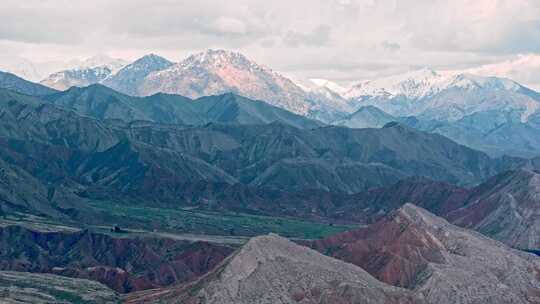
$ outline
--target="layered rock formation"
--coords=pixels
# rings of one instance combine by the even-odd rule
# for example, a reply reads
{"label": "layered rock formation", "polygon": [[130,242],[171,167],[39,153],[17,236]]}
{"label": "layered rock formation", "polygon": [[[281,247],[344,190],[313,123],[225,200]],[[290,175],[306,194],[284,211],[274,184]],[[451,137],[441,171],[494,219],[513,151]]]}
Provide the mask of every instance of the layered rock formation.
{"label": "layered rock formation", "polygon": [[471,196],[463,207],[449,212],[444,215],[448,220],[457,225],[473,229],[503,242],[513,247],[536,250],[540,248],[540,172],[533,170],[518,170],[503,173],[496,176],[486,182],[471,190]]}
{"label": "layered rock formation", "polygon": [[201,303],[248,303],[252,304],[261,303],[286,304],[293,303],[400,303],[424,303],[421,299],[415,296],[409,291],[379,282],[359,267],[328,257],[302,246],[293,243],[276,235],[255,237],[217,269],[195,283],[167,290],[159,290],[143,294],[138,294],[128,297],[128,303]]}
{"label": "layered rock formation", "polygon": [[406,205],[369,227],[336,235],[323,240],[314,242],[311,246],[322,252],[342,260],[358,265],[379,279],[392,285],[404,287],[424,296],[428,303],[540,303],[540,257],[512,249],[503,244],[472,231],[457,227],[438,217],[412,204]]}
{"label": "layered rock formation", "polygon": [[166,286],[176,283],[183,283],[194,279],[211,270],[235,249],[228,246],[202,242],[181,241],[163,238],[132,238],[125,236],[113,237],[84,230],[75,232],[57,231],[39,231],[17,226],[0,227],[0,269],[27,272],[51,273],[71,277],[88,279],[100,282],[121,293]]}

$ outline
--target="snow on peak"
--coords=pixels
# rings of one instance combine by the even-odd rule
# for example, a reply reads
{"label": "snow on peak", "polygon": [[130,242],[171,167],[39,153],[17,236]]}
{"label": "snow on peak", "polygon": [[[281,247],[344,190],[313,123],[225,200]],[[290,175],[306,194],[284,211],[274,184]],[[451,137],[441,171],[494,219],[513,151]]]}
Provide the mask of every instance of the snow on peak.
{"label": "snow on peak", "polygon": [[452,76],[447,86],[448,87],[457,87],[466,89],[479,88],[496,90],[500,90],[517,91],[522,87],[518,83],[506,78],[492,77],[488,77],[480,76],[468,73],[461,73]]}
{"label": "snow on peak", "polygon": [[153,53],[151,53],[146,55],[145,55],[134,61],[134,63],[137,62],[156,62],[169,61],[163,57],[160,56]]}
{"label": "snow on peak", "polygon": [[120,73],[122,70],[123,72],[130,71],[132,72],[137,71],[146,71],[150,72],[158,70],[162,70],[171,66],[173,63],[166,59],[160,56],[153,54],[147,54],[131,63],[125,66],[117,72]]}
{"label": "snow on peak", "polygon": [[389,97],[404,96],[411,99],[419,99],[436,93],[445,88],[448,82],[448,77],[430,69],[425,68],[420,70],[410,72],[403,74],[395,75],[374,80],[361,82],[344,93],[345,98],[355,98],[365,96],[380,96]]}
{"label": "snow on peak", "polygon": [[306,114],[310,110],[304,91],[290,80],[262,65],[256,63],[240,53],[232,51],[210,49],[203,52],[192,55],[182,61],[167,68],[150,74],[143,84],[143,94],[147,95],[158,92],[173,93],[181,94],[188,97],[195,98],[202,96],[220,94],[231,92],[253,99],[263,100],[273,105],[280,106],[296,113]]}
{"label": "snow on peak", "polygon": [[330,81],[326,79],[312,78],[313,79],[309,79],[312,83],[319,87],[327,88],[328,89],[332,91],[341,95],[345,93],[347,89],[340,85],[334,82]]}
{"label": "snow on peak", "polygon": [[520,89],[520,85],[513,81],[505,78],[479,76],[468,73],[444,72],[437,72],[426,68],[419,70],[410,72],[403,74],[395,75],[370,81],[364,81],[355,85],[343,94],[347,98],[376,97],[382,97],[391,98],[399,96],[403,96],[412,100],[416,100],[432,96],[444,90],[452,88],[471,89],[479,89],[502,90],[516,91]]}
{"label": "snow on peak", "polygon": [[178,64],[177,68],[182,69],[188,69],[193,67],[218,68],[222,68],[231,65],[238,68],[249,70],[263,70],[271,72],[271,70],[256,63],[240,53],[232,51],[217,49],[219,50],[210,49],[190,56]]}

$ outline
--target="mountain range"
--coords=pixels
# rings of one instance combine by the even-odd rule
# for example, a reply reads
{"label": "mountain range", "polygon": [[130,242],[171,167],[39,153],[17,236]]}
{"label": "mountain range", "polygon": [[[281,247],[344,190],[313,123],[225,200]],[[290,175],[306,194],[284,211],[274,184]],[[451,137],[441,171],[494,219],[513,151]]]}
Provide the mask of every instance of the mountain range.
{"label": "mountain range", "polygon": [[347,98],[359,105],[373,105],[394,116],[415,116],[422,120],[455,121],[474,113],[496,110],[510,113],[517,121],[526,122],[532,114],[536,113],[540,107],[538,93],[530,90],[509,79],[493,77],[483,77],[470,74],[441,74],[428,69],[424,69],[405,74],[364,82],[352,87],[349,91],[344,94]]}
{"label": "mountain range", "polygon": [[0,77],[0,297],[16,301],[39,302],[222,303],[540,303],[540,257],[530,253],[540,251],[540,189],[539,94],[508,79],[424,70],[361,83],[348,90],[324,79],[294,81],[233,51],[209,50],[175,63],[153,54],[128,63],[102,56],[57,73],[39,85],[5,72]]}
{"label": "mountain range", "polygon": [[508,155],[526,157],[536,157],[540,148],[540,139],[537,135],[540,127],[538,113],[532,115],[527,122],[523,123],[513,118],[511,114],[493,110],[471,114],[453,122],[433,120],[422,120],[413,116],[405,117],[395,117],[373,106],[363,106],[355,112],[336,122],[333,124],[354,128],[382,127],[387,123],[395,121],[416,129],[443,135],[459,143],[482,151],[494,156]]}
{"label": "mountain range", "polygon": [[[151,114],[150,110],[136,112],[137,108],[128,106],[145,104],[148,100],[122,100],[125,96],[103,87],[91,86],[46,96],[43,100],[5,91],[1,106],[3,118],[1,135],[7,139],[35,143],[66,151],[61,161],[69,165],[68,176],[74,174],[85,181],[90,174],[97,187],[100,180],[118,189],[128,186],[133,190],[146,184],[144,174],[151,174],[153,167],[179,182],[200,179],[290,190],[315,189],[352,193],[376,186],[388,185],[406,176],[421,175],[461,185],[472,185],[482,181],[506,168],[521,164],[521,160],[492,159],[485,154],[457,144],[441,136],[420,132],[394,122],[381,129],[352,129],[340,127],[319,127],[316,122],[261,103],[258,109],[251,103],[233,95],[215,96],[186,103],[200,106],[190,113],[200,113],[199,126],[181,125],[166,125],[156,113],[154,121],[141,121],[137,113]],[[26,145],[12,143],[4,146],[6,152],[19,154],[29,161],[29,157],[56,157],[52,155],[23,152]],[[177,97],[164,95],[173,99],[155,98],[156,109],[177,102]],[[182,167],[193,175],[178,175],[173,169]],[[120,115],[129,122],[122,121],[117,117],[102,113],[117,113],[118,109],[123,110]],[[104,160],[115,157],[126,160],[107,164]],[[182,116],[166,111],[172,117],[178,122]],[[231,107],[224,107],[227,99],[232,100]],[[76,151],[77,161],[68,155]],[[108,105],[101,105],[96,101],[107,101]],[[100,158],[101,162],[92,162],[92,158]],[[36,149],[31,144],[27,149]],[[133,176],[128,172],[139,172]]]}
{"label": "mountain range", "polygon": [[239,53],[229,51],[212,49],[193,55],[178,63],[171,62],[166,59],[153,54],[147,55],[115,71],[103,72],[103,66],[75,70],[63,71],[52,75],[40,82],[53,88],[65,90],[70,86],[85,86],[97,83],[101,83],[125,94],[137,96],[146,96],[158,93],[179,94],[191,98],[228,93],[235,93],[251,99],[262,100],[275,106],[281,107],[295,113],[327,121],[348,111],[350,107],[341,96],[322,85],[316,85],[317,89],[312,88],[306,89],[267,67],[260,65]]}
{"label": "mountain range", "polygon": [[115,119],[130,122],[138,120],[169,124],[192,125],[204,125],[212,122],[217,123],[264,124],[275,122],[280,122],[300,128],[313,128],[322,126],[322,123],[287,111],[270,105],[264,102],[251,100],[231,93],[221,95],[204,97],[194,100],[182,96],[160,93],[145,97],[134,97],[120,93],[102,85],[96,84],[83,88],[74,87],[68,90],[47,96],[43,98],[48,102],[62,107],[71,109],[82,115],[93,117],[100,120],[109,119]]}
{"label": "mountain range", "polygon": [[[127,96],[99,85],[77,88],[39,98],[18,94],[7,90],[1,91],[1,158],[3,186],[0,190],[3,212],[8,214],[21,211],[59,218],[82,217],[89,211],[82,208],[87,200],[103,200],[162,206],[180,205],[212,210],[232,210],[276,216],[294,216],[306,219],[352,223],[368,223],[411,200],[461,226],[472,228],[518,248],[535,249],[539,246],[535,220],[538,159],[504,158],[493,159],[485,154],[457,144],[441,136],[422,132],[392,121],[380,129],[354,129],[320,125],[316,122],[263,103],[258,110],[224,120],[215,119],[226,117],[203,109],[225,109],[223,113],[228,113],[227,100],[251,106],[258,103],[230,94],[185,101],[181,97],[172,95],[156,95],[172,99],[152,99]],[[109,107],[93,103],[100,100],[114,100],[122,109],[149,115],[151,109],[172,103],[192,105],[202,119],[195,125],[169,124],[157,115],[153,119],[122,114],[119,118],[103,115]],[[525,170],[509,175],[503,171],[518,168]],[[237,117],[270,117],[265,120],[241,119]],[[438,182],[414,179],[418,175],[430,178]],[[138,108],[139,104],[155,102],[155,106]],[[472,186],[485,181],[477,187],[466,189],[458,186]],[[497,214],[505,215],[506,222],[499,219]],[[169,110],[170,117],[181,118]],[[276,116],[280,120],[269,123]]]}
{"label": "mountain range", "polygon": [[[239,94],[252,99],[259,99],[302,115],[312,115],[319,111],[325,111],[326,121],[336,120],[340,117],[331,116],[349,113],[361,106],[372,105],[394,116],[402,117],[413,116],[423,120],[432,120],[453,122],[475,113],[497,110],[508,113],[518,122],[525,122],[540,109],[539,94],[509,79],[493,77],[483,77],[465,73],[441,73],[428,69],[424,69],[394,76],[361,82],[347,89],[325,80],[317,79],[310,81],[295,82],[252,60],[239,53],[228,51],[211,49],[188,57],[179,63],[174,63],[153,54],[147,55],[127,65],[123,62],[103,59],[101,65],[83,64],[83,70],[70,72],[78,72],[74,79],[67,75],[64,80],[76,86],[84,86],[96,83],[102,83],[126,94],[141,96],[151,95],[159,92],[177,94],[193,98],[230,92]],[[93,73],[101,75],[104,67],[114,72],[88,81],[84,73],[92,69]],[[50,78],[41,82],[47,84],[61,81],[56,73]]]}
{"label": "mountain range", "polygon": [[[388,186],[404,178],[418,175],[463,186],[473,186],[504,170],[520,168],[528,163],[524,158],[492,158],[485,154],[457,144],[441,136],[418,131],[401,123],[391,122],[378,129],[359,129],[329,126],[266,104],[230,94],[200,98],[193,100],[177,95],[159,94],[147,97],[131,97],[100,85],[93,85],[85,88],[74,88],[36,98],[2,90],[2,135],[5,139],[4,155],[9,155],[6,171],[20,172],[15,176],[31,179],[33,184],[43,183],[45,176],[49,185],[52,177],[60,198],[66,179],[77,185],[79,196],[94,197],[121,197],[139,200],[144,198],[163,203],[171,203],[180,192],[173,187],[182,183],[196,183],[201,180],[214,183],[241,184],[250,187],[296,192],[315,190],[352,194],[375,187]],[[152,181],[157,175],[169,178],[171,184],[163,189],[156,188]],[[61,157],[37,152],[38,145],[41,151],[63,150]],[[34,165],[42,162],[59,164],[59,167],[41,168]],[[48,185],[34,188],[45,194]],[[38,84],[24,83],[32,88],[42,88]],[[32,172],[39,172],[42,176],[37,179]],[[375,108],[368,108],[370,113],[378,113]],[[188,174],[178,175],[179,168]],[[39,198],[34,203],[41,206]]]}
{"label": "mountain range", "polygon": [[84,65],[80,68],[58,72],[40,82],[57,89],[65,90],[72,86],[86,86],[99,83],[131,96],[147,96],[159,93],[177,94],[196,99],[205,96],[232,93],[256,100],[261,100],[273,105],[322,122],[355,128],[380,127],[391,121],[398,121],[417,129],[443,135],[463,144],[495,156],[508,155],[526,157],[533,157],[540,154],[540,143],[536,134],[540,127],[540,94],[509,79],[493,77],[484,77],[466,73],[450,72],[441,72],[425,69],[368,81],[362,81],[346,89],[325,79],[292,80],[236,52],[221,50],[209,50],[189,56],[177,64],[153,54],[147,55],[129,64],[104,58],[101,65]]}
{"label": "mountain range", "polygon": [[406,204],[380,221],[366,228],[332,236],[308,245],[328,255],[326,256],[275,235],[261,236],[252,239],[215,269],[192,283],[129,295],[126,299],[127,303],[264,303],[269,301],[273,303],[464,303],[534,303],[538,301],[540,261],[536,256],[515,250],[481,235],[452,225],[422,209],[410,204]]}
{"label": "mountain range", "polygon": [[40,81],[40,83],[49,87],[59,90],[65,90],[73,86],[82,87],[101,82],[106,78],[120,69],[128,63],[121,59],[111,58],[105,55],[98,55],[82,61],[76,61],[69,64],[70,68],[53,73]]}

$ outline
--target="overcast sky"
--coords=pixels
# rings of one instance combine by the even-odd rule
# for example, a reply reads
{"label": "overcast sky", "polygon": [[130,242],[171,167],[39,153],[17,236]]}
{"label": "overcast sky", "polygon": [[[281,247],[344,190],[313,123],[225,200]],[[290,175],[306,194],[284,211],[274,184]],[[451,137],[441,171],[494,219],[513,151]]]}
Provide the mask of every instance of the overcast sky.
{"label": "overcast sky", "polygon": [[189,54],[209,48],[219,48],[237,50],[261,63],[286,74],[302,77],[323,78],[344,82],[377,77],[424,67],[442,70],[475,68],[485,73],[509,75],[535,87],[540,71],[540,2],[536,0],[274,0],[95,0],[91,1],[65,0],[2,0],[0,14],[0,60],[7,60],[18,55],[34,61],[64,60],[87,57],[100,53],[132,60],[151,51],[177,62]]}

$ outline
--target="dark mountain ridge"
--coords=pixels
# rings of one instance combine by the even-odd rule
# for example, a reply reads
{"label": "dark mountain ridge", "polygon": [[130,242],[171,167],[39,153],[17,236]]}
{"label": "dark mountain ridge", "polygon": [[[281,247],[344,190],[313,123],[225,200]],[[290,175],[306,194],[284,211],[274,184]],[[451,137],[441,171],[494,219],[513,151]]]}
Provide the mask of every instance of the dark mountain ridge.
{"label": "dark mountain ridge", "polygon": [[138,120],[145,120],[158,123],[192,125],[204,125],[208,123],[264,124],[276,121],[288,124],[300,128],[315,128],[323,125],[323,123],[295,114],[260,101],[251,100],[231,93],[221,95],[204,97],[194,100],[178,95],[158,93],[154,95],[145,97],[135,97],[126,95],[99,84],[95,84],[84,88],[74,87],[66,91],[46,96],[45,100],[56,105],[74,110],[79,114],[96,118],[101,120],[106,119],[118,119],[127,122]]}
{"label": "dark mountain ridge", "polygon": [[[138,121],[128,123],[112,119],[98,120],[32,97],[21,95],[8,91],[0,91],[2,99],[0,106],[1,123],[0,134],[5,140],[1,148],[5,160],[36,176],[45,183],[76,183],[78,192],[101,197],[125,196],[131,199],[173,203],[179,186],[200,181],[231,184],[239,183],[255,187],[296,192],[311,189],[316,189],[333,192],[354,193],[374,187],[390,185],[405,177],[418,175],[461,185],[474,185],[503,170],[524,165],[526,160],[505,158],[493,159],[484,154],[457,144],[441,136],[425,133],[394,123],[379,129],[351,129],[340,127],[325,127],[302,129],[278,122],[263,125],[219,124],[207,124],[203,126],[187,126]],[[75,89],[50,97],[76,111],[92,114],[92,103],[64,103],[60,97],[75,94],[84,100],[101,100],[101,94],[124,107],[122,95],[100,85],[84,89]],[[200,102],[211,113],[222,102],[211,103],[204,99]],[[222,98],[236,100],[236,96],[229,94]],[[178,98],[170,95],[160,95],[159,98]],[[63,177],[51,179],[51,175]],[[47,154],[41,151],[56,151]]]}
{"label": "dark mountain ridge", "polygon": [[0,89],[6,89],[11,90],[15,92],[27,95],[36,96],[42,96],[50,94],[57,92],[57,91],[48,87],[32,82],[28,81],[13,74],[5,72],[0,72]]}

